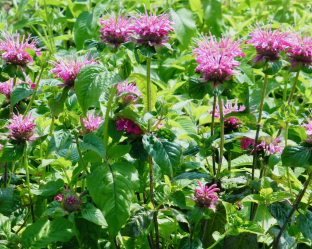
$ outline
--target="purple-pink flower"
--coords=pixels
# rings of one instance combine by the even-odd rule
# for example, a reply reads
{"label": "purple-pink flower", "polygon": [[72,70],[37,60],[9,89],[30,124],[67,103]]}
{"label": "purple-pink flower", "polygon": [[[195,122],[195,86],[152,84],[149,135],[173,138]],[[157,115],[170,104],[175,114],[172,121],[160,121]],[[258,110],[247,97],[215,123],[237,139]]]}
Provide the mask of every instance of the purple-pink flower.
{"label": "purple-pink flower", "polygon": [[63,202],[63,206],[65,210],[69,212],[73,212],[77,210],[81,207],[82,203],[82,200],[77,198],[78,197],[74,196],[70,195],[69,197],[65,197]]}
{"label": "purple-pink flower", "polygon": [[207,208],[212,209],[215,213],[216,209],[216,206],[219,202],[220,200],[216,194],[214,193],[221,190],[220,189],[215,187],[218,185],[214,184],[209,187],[209,188],[205,185],[201,185],[201,184],[197,179],[198,185],[199,183],[200,188],[193,190],[195,191],[193,201],[197,202],[200,206],[200,208],[206,207]]}
{"label": "purple-pink flower", "polygon": [[210,36],[204,36],[197,40],[196,43],[197,47],[193,47],[193,53],[197,56],[195,61],[199,63],[195,71],[201,71],[206,81],[218,81],[220,82],[229,78],[233,73],[233,69],[241,64],[235,60],[235,57],[243,57],[246,55],[240,50],[241,40],[235,41],[228,37],[223,37],[217,40],[217,38],[210,33]]}
{"label": "purple-pink flower", "polygon": [[138,16],[133,16],[134,20],[133,27],[135,32],[138,36],[137,43],[140,44],[148,43],[151,47],[158,44],[163,44],[169,40],[169,32],[175,29],[172,27],[173,21],[169,20],[171,14],[166,14],[156,15],[156,7],[155,9],[155,14],[151,8],[150,16],[145,8],[145,14],[139,12]]}
{"label": "purple-pink flower", "polygon": [[17,115],[13,114],[13,118],[8,120],[10,121],[9,122],[8,129],[10,129],[10,134],[12,139],[17,140],[19,141],[24,140],[30,141],[34,139],[33,135],[34,133],[34,128],[36,125],[32,122],[36,119],[29,116],[32,114],[26,114],[23,120],[23,115],[19,114]]}
{"label": "purple-pink flower", "polygon": [[[123,104],[127,105],[128,104],[132,102],[134,102],[142,95],[138,87],[135,86],[135,84],[137,83],[133,82],[129,84],[125,81],[121,83],[118,83],[117,87],[118,93],[117,91],[117,96],[124,95],[124,96],[121,97],[122,99]],[[131,93],[130,95],[126,95],[123,94],[128,94]]]}
{"label": "purple-pink flower", "polygon": [[311,64],[312,60],[312,36],[307,36],[306,32],[303,37],[301,34],[299,35],[294,32],[293,33],[290,40],[291,42],[291,48],[290,48],[285,52],[289,58],[291,63],[291,69],[295,69],[300,70],[304,64],[306,66]]}
{"label": "purple-pink flower", "polygon": [[[280,153],[280,155],[283,151],[283,147],[285,146],[279,145],[282,141],[280,140],[280,136],[274,139],[271,137],[269,136],[259,137],[256,147],[256,150],[259,151],[263,151],[266,157],[267,156],[268,156],[275,153]],[[251,149],[251,152],[253,155],[254,149],[255,140],[250,138],[244,138],[240,139],[242,149]]]}
{"label": "purple-pink flower", "polygon": [[[222,99],[223,109],[223,116],[232,112],[241,112],[245,110],[245,106],[243,105],[242,105],[239,107],[238,108],[237,99],[233,107],[232,103],[228,99],[225,105],[224,104],[223,100]],[[226,128],[230,128],[235,129],[239,127],[242,123],[238,118],[233,117],[229,117],[224,119],[224,127]],[[220,118],[220,108],[218,104],[219,103],[217,103],[215,111],[215,116],[216,118]],[[212,114],[213,112],[214,111],[209,112]]]}
{"label": "purple-pink flower", "polygon": [[54,197],[54,201],[58,201],[61,202],[62,201],[64,197],[63,194],[58,194],[58,195]]}
{"label": "purple-pink flower", "polygon": [[87,117],[87,119],[84,118],[83,120],[85,127],[86,133],[91,133],[96,130],[97,130],[99,126],[103,120],[104,119],[98,116],[100,115],[95,116],[95,115],[94,111],[92,115],[91,116],[88,112]]}
{"label": "purple-pink flower", "polygon": [[120,130],[125,130],[127,133],[140,134],[140,129],[138,125],[134,123],[135,122],[131,120],[126,118],[121,117],[120,116],[118,121],[116,121],[117,129],[117,130],[122,131]]}
{"label": "purple-pink flower", "polygon": [[97,64],[97,63],[92,56],[89,60],[88,58],[90,53],[87,53],[83,59],[82,59],[78,57],[74,58],[75,57],[71,56],[70,60],[64,59],[66,58],[56,57],[57,61],[57,62],[53,61],[49,62],[55,67],[50,70],[51,74],[56,74],[55,78],[62,78],[64,82],[65,83],[61,86],[72,86],[73,88],[75,80],[82,66],[87,65]]}
{"label": "purple-pink flower", "polygon": [[25,36],[20,37],[20,34],[16,32],[15,34],[15,38],[13,34],[10,34],[6,32],[2,32],[2,38],[0,41],[0,56],[3,60],[4,62],[16,65],[24,66],[30,62],[34,61],[33,60],[29,54],[27,50],[34,50],[34,51],[38,57],[41,53],[40,52],[41,48],[37,48],[36,45],[37,45],[37,41],[33,39],[29,36],[25,40]]}
{"label": "purple-pink flower", "polygon": [[248,44],[252,44],[255,48],[257,52],[257,55],[254,60],[254,64],[261,62],[259,66],[264,66],[266,59],[271,60],[271,61],[280,58],[280,52],[285,49],[291,46],[288,32],[282,32],[280,28],[273,30],[271,29],[271,25],[268,25],[264,28],[257,24],[256,23],[255,27],[251,27],[251,31],[249,35],[251,38],[244,43]]}
{"label": "purple-pink flower", "polygon": [[305,127],[307,136],[310,138],[305,140],[307,141],[306,142],[312,143],[312,122],[307,116],[306,119],[308,123],[309,124],[302,124],[302,127]]}
{"label": "purple-pink flower", "polygon": [[[11,94],[13,87],[13,83],[14,79],[13,78],[9,78],[9,80],[5,82],[0,82],[0,93],[4,94],[5,95],[9,98]],[[33,84],[31,80],[28,76],[26,79],[26,81],[23,81],[19,79],[17,79],[16,84],[17,85],[24,83],[26,83],[30,84],[30,88],[33,89],[37,86],[36,85],[34,82]]]}
{"label": "purple-pink flower", "polygon": [[100,24],[101,26],[105,25],[104,27],[100,28],[101,37],[100,38],[105,42],[110,44],[116,48],[117,48],[122,44],[131,41],[131,35],[133,34],[134,30],[133,26],[131,23],[131,19],[125,17],[124,15],[123,18],[119,12],[117,19],[116,18],[115,14],[112,12],[106,19],[102,19],[100,20]]}

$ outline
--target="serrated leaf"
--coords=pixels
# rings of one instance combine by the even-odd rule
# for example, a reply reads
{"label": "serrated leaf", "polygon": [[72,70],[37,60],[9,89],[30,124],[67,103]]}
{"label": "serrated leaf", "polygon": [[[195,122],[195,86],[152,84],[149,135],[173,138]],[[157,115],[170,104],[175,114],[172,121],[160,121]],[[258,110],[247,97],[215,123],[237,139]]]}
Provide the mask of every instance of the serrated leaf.
{"label": "serrated leaf", "polygon": [[107,223],[105,219],[104,218],[103,214],[98,208],[94,207],[91,203],[87,203],[86,207],[81,211],[82,218],[86,219],[98,225],[102,226],[107,227]]}
{"label": "serrated leaf", "polygon": [[30,87],[30,85],[26,83],[22,84],[20,84],[15,86],[12,91],[10,97],[12,106],[13,105],[14,105],[21,100],[26,98],[36,92],[34,91],[36,90],[31,90]]}
{"label": "serrated leaf", "polygon": [[130,145],[115,145],[111,147],[107,153],[107,156],[110,158],[119,158],[130,152],[132,146]]}
{"label": "serrated leaf", "polygon": [[154,212],[150,210],[146,211],[144,210],[142,211],[137,213],[130,218],[125,227],[121,230],[121,234],[124,236],[133,237],[139,237],[140,235],[141,234],[148,229],[152,221]]}
{"label": "serrated leaf", "polygon": [[89,149],[97,153],[105,160],[106,160],[106,150],[104,140],[93,133],[92,133],[85,135],[83,139],[83,142],[81,143],[80,144],[83,149]]}
{"label": "serrated leaf", "polygon": [[64,182],[62,179],[58,179],[55,181],[50,181],[46,184],[42,186],[38,189],[31,189],[31,192],[36,195],[45,196],[55,196],[64,186]]}
{"label": "serrated leaf", "polygon": [[281,155],[283,166],[296,167],[306,167],[311,165],[312,163],[312,157],[311,159],[312,153],[312,148],[307,147],[303,146],[286,146],[283,151],[282,155]]}
{"label": "serrated leaf", "polygon": [[269,64],[269,68],[263,71],[263,73],[267,74],[268,75],[273,75],[275,74],[281,69],[282,65],[282,61],[280,60],[276,60],[273,62],[266,62]]}
{"label": "serrated leaf", "polygon": [[130,205],[132,200],[135,196],[135,192],[139,187],[139,181],[136,169],[131,165],[119,162],[111,165],[103,164],[102,166],[98,166],[92,173],[87,176],[87,186],[93,201],[102,212],[108,225],[108,229],[111,236],[115,237],[130,216]]}
{"label": "serrated leaf", "polygon": [[164,175],[165,174],[171,177],[172,177],[174,168],[175,168],[181,163],[182,159],[182,149],[180,145],[174,142],[169,142],[168,140],[164,139],[160,139],[155,136],[151,134],[145,134],[142,141],[145,149],[148,153],[162,170]]}
{"label": "serrated leaf", "polygon": [[6,143],[0,151],[0,162],[12,162],[17,161],[23,156],[23,152],[25,144],[23,142],[18,145],[14,144]]}

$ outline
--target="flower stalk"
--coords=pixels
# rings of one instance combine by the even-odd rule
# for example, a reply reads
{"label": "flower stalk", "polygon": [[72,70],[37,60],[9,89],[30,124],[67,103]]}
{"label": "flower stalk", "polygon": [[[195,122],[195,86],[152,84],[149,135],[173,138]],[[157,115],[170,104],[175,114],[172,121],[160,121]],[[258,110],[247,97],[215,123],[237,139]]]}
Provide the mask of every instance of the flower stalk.
{"label": "flower stalk", "polygon": [[117,84],[115,84],[111,89],[111,91],[110,96],[108,101],[105,115],[104,126],[104,140],[105,146],[107,149],[108,143],[108,130],[109,118],[113,100],[114,100],[115,95],[117,91]]}
{"label": "flower stalk", "polygon": [[[13,117],[13,110],[14,106],[12,105],[12,101],[11,99],[10,107],[10,111],[9,118],[12,119]],[[13,79],[13,84],[12,89],[15,87],[17,79],[16,75]]]}
{"label": "flower stalk", "polygon": [[288,101],[288,105],[291,103],[295,89],[296,89],[296,85],[299,77],[300,72],[299,70],[296,74],[296,76],[292,87],[290,95]]}
{"label": "flower stalk", "polygon": [[220,139],[221,137],[220,146],[220,154],[218,168],[218,177],[220,177],[221,170],[222,164],[223,155],[224,149],[224,124],[223,107],[222,98],[220,94],[218,97],[219,110],[220,114]]}
{"label": "flower stalk", "polygon": [[84,160],[83,159],[81,150],[79,142],[78,135],[76,131],[74,131],[74,134],[76,142],[77,148],[81,162],[82,162],[84,169],[87,174],[89,174],[89,172],[86,165]]}

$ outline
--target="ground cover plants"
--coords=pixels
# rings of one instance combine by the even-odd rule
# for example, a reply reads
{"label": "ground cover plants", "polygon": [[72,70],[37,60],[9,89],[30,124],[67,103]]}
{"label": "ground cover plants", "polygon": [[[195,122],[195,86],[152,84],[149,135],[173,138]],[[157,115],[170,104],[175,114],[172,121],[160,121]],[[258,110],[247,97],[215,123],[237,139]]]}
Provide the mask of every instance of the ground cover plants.
{"label": "ground cover plants", "polygon": [[277,249],[312,248],[312,217],[311,205],[312,151],[311,82],[312,65],[311,4],[307,1],[192,0],[188,1],[92,1],[23,0],[4,2],[0,13],[0,181],[0,248],[197,248],[272,248]]}

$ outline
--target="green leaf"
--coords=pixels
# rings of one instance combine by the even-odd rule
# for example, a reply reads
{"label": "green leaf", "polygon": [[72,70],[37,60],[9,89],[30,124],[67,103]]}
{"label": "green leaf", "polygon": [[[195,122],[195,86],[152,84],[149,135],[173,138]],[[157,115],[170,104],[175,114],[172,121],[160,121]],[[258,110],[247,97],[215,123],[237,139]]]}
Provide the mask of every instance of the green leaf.
{"label": "green leaf", "polygon": [[22,234],[21,240],[21,244],[26,248],[32,247],[33,248],[46,248],[50,244],[58,241],[65,242],[69,240],[75,234],[72,230],[72,223],[64,218],[57,218],[52,221],[46,220],[39,220],[27,227]]}
{"label": "green leaf", "polygon": [[65,87],[62,92],[57,98],[53,98],[53,97],[48,99],[48,105],[50,108],[52,114],[56,117],[62,112],[63,112],[64,108],[64,104],[68,96],[68,93],[71,87]]}
{"label": "green leaf", "polygon": [[258,249],[257,235],[250,233],[245,232],[243,233],[238,234],[240,235],[233,236],[229,236],[225,237],[224,242],[223,248],[232,249],[240,249],[244,248],[253,249]]}
{"label": "green leaf", "polygon": [[185,237],[180,241],[178,249],[203,249],[202,244],[202,242],[197,238],[196,238],[192,241],[192,245],[189,238],[190,237]]}
{"label": "green leaf", "polygon": [[155,136],[151,134],[145,134],[142,141],[145,149],[155,162],[162,170],[164,174],[169,176],[172,177],[174,168],[178,167],[182,160],[182,149],[180,145],[174,142],[170,142],[166,139],[160,139]]}
{"label": "green leaf", "polygon": [[130,145],[115,145],[111,147],[107,153],[107,156],[110,158],[119,158],[130,152],[132,146]]}
{"label": "green leaf", "polygon": [[[277,249],[287,249],[296,248],[296,243],[294,248],[293,246],[296,241],[291,237],[290,237],[287,231],[284,231],[278,243]],[[273,234],[275,238],[277,237],[280,231],[280,229],[278,227],[274,226],[269,231],[269,232],[272,236]]]}
{"label": "green leaf", "polygon": [[14,192],[13,188],[3,188],[5,189],[0,189],[0,213],[6,216],[8,216],[14,211],[18,209],[22,205],[21,202],[20,192]]}
{"label": "green leaf", "polygon": [[312,152],[311,148],[303,146],[286,146],[283,151],[282,156],[282,162],[283,166],[298,167],[306,167],[310,165],[312,165],[312,160],[311,158]]}
{"label": "green leaf", "polygon": [[192,18],[193,12],[185,8],[182,8],[175,11],[172,8],[170,11],[171,16],[174,22],[173,27],[174,27],[174,31],[177,37],[184,47],[187,48],[190,44],[191,46],[191,40],[192,38],[197,36],[196,21]]}
{"label": "green leaf", "polygon": [[307,210],[305,215],[303,214],[299,214],[296,219],[296,223],[300,232],[304,235],[303,236],[311,241],[312,241],[312,212],[308,210]]}
{"label": "green leaf", "polygon": [[17,67],[16,65],[10,64],[4,64],[2,68],[2,72],[4,72],[8,74],[9,76],[9,77],[13,78],[16,77]]}
{"label": "green leaf", "polygon": [[[276,202],[268,206],[268,209],[269,211],[272,215],[278,222],[279,226],[281,227],[285,224],[287,216],[288,216],[292,209],[292,206],[286,201],[282,201],[284,202]],[[292,215],[292,220],[294,221],[295,214]],[[293,223],[292,221],[291,223]]]}
{"label": "green leaf", "polygon": [[124,236],[131,237],[139,237],[140,233],[141,234],[148,229],[152,221],[154,212],[150,210],[146,211],[144,210],[137,213],[133,216],[130,218],[125,227],[121,230],[121,234]]}
{"label": "green leaf", "polygon": [[67,141],[70,135],[70,132],[67,130],[57,130],[59,131],[54,131],[55,147],[56,145],[57,150],[59,150],[63,144]]}
{"label": "green leaf", "polygon": [[310,73],[308,74],[312,73],[312,66],[310,65],[303,64],[302,71],[306,73]]}
{"label": "green leaf", "polygon": [[207,28],[213,35],[220,36],[221,34],[222,16],[221,5],[220,1],[216,0],[205,0],[207,1],[203,1],[204,17]]}
{"label": "green leaf", "polygon": [[6,143],[0,151],[0,162],[12,162],[17,161],[23,156],[23,152],[25,144],[23,142],[18,145],[14,144]]}
{"label": "green leaf", "polygon": [[105,160],[106,160],[106,150],[104,140],[101,138],[92,133],[85,135],[83,139],[83,142],[81,143],[80,144],[83,149],[89,149],[97,153]]}
{"label": "green leaf", "polygon": [[82,67],[78,74],[77,78],[75,80],[75,92],[77,96],[79,103],[84,114],[86,114],[89,107],[94,106],[99,106],[99,98],[104,91],[108,92],[109,86],[116,84],[122,81],[122,78],[117,74],[113,72],[109,71],[101,65],[87,65]]}
{"label": "green leaf", "polygon": [[52,218],[62,217],[69,214],[68,213],[68,212],[64,210],[64,209],[61,204],[61,202],[57,201],[52,201],[49,205],[47,209],[45,211],[41,216],[41,218],[47,216],[54,217]]}
{"label": "green leaf", "polygon": [[79,50],[83,49],[84,43],[84,41],[89,39],[93,38],[92,24],[93,14],[86,11],[84,11],[80,13],[75,23],[74,28],[74,39],[77,49],[78,50]]}
{"label": "green leaf", "polygon": [[11,94],[10,98],[11,100],[11,104],[14,105],[21,100],[26,98],[36,92],[34,91],[36,90],[31,90],[30,87],[30,85],[26,83],[22,84],[20,84],[15,86],[12,91]]}
{"label": "green leaf", "polygon": [[105,164],[97,167],[91,174],[87,176],[87,185],[90,195],[97,206],[103,213],[108,225],[110,236],[115,237],[130,216],[130,207],[132,199],[135,197],[135,192],[139,187],[139,181],[136,169],[131,165],[118,162],[110,165]]}
{"label": "green leaf", "polygon": [[282,65],[282,61],[280,60],[276,60],[273,62],[266,62],[269,64],[269,68],[263,71],[263,73],[267,74],[268,75],[273,75],[275,74],[281,69]]}
{"label": "green leaf", "polygon": [[38,189],[31,189],[31,192],[36,195],[45,196],[55,196],[64,186],[64,181],[61,179],[56,180],[58,181],[50,181],[46,184],[42,186]]}
{"label": "green leaf", "polygon": [[11,233],[11,222],[9,218],[0,213],[0,235],[1,237],[4,236],[7,238],[5,239],[9,239],[9,237]]}
{"label": "green leaf", "polygon": [[[141,74],[131,74],[130,77],[132,77],[135,79],[136,83],[136,85],[139,89],[142,94],[143,101],[146,111],[147,109],[148,104],[147,97],[147,81],[146,76],[145,76]],[[157,88],[151,81],[151,105],[153,109],[157,100]]]}
{"label": "green leaf", "polygon": [[103,214],[98,208],[94,207],[91,203],[87,203],[86,207],[81,211],[82,218],[83,218],[92,222],[98,225],[102,226],[107,227],[107,223],[105,219],[104,218]]}
{"label": "green leaf", "polygon": [[193,78],[190,78],[187,82],[185,86],[187,94],[188,94],[189,98],[198,99],[203,99],[206,94],[207,94],[206,89],[206,88],[205,84],[201,82],[197,79]]}

